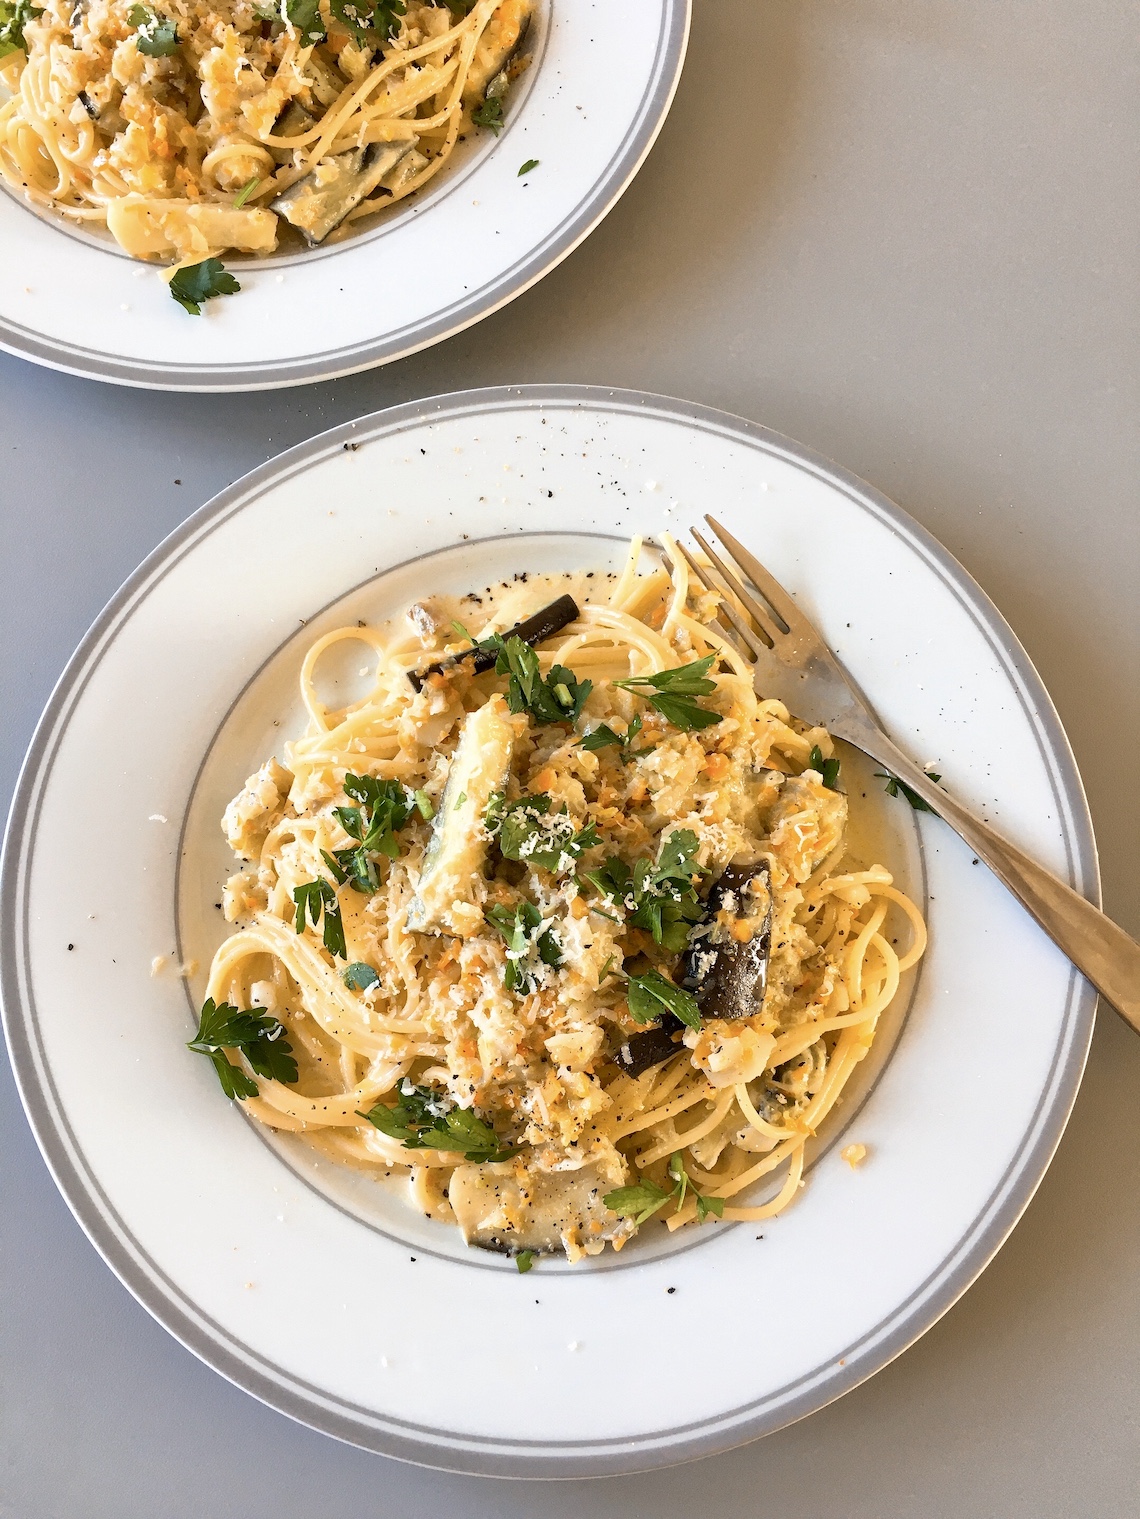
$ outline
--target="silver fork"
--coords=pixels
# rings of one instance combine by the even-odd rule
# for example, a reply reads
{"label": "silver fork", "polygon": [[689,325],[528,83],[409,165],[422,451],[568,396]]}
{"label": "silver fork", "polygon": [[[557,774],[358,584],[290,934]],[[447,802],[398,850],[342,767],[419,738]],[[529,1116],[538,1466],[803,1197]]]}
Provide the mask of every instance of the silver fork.
{"label": "silver fork", "polygon": [[[1072,962],[1138,1033],[1140,1029],[1140,945],[1084,898],[952,798],[901,751],[883,731],[854,684],[790,595],[745,547],[709,515],[706,520],[733,564],[694,528],[691,534],[713,566],[701,565],[681,542],[678,547],[696,576],[718,597],[722,631],[754,666],[757,694],[781,700],[794,715],[856,746],[916,793],[986,862]],[[744,618],[731,600],[734,596],[748,612]]]}

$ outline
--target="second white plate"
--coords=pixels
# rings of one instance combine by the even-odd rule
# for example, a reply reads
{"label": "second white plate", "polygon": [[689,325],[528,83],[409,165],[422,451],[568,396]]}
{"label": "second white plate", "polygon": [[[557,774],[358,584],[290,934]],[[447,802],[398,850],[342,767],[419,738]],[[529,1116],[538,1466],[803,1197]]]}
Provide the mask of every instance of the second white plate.
{"label": "second white plate", "polygon": [[[598,224],[635,176],[667,116],[684,59],[692,0],[626,0],[617,8],[600,0],[543,0],[536,15],[533,65],[521,78],[506,128],[496,140],[483,132],[463,149],[424,195],[346,242],[285,258],[231,262],[243,286],[239,295],[209,303],[196,319],[177,306],[155,268],[130,259],[112,242],[76,230],[62,218],[35,214],[0,183],[0,348],[54,368],[118,384],[182,391],[261,390],[329,379],[393,361],[464,329],[514,299],[565,258]],[[540,165],[522,178],[518,169],[531,158]]]}

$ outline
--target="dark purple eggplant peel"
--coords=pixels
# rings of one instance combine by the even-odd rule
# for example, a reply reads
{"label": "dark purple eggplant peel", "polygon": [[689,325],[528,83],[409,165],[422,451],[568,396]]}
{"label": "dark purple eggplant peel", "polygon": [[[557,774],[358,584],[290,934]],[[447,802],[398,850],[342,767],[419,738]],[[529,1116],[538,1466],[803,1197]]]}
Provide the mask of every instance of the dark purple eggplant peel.
{"label": "dark purple eggplant peel", "polygon": [[[695,930],[682,960],[682,985],[694,993],[703,1018],[733,1020],[749,1017],[760,1011],[764,999],[771,948],[772,909],[770,895],[760,930],[746,942],[739,942],[717,915],[725,911],[732,920],[754,918],[751,883],[760,877],[766,889],[771,876],[767,860],[754,864],[730,864],[710,889],[702,922]],[[618,1050],[615,1061],[625,1073],[634,1078],[676,1054],[681,1047],[677,1037],[683,1026],[671,1013],[666,1013],[661,1023],[628,1039]]]}
{"label": "dark purple eggplant peel", "polygon": [[[694,993],[703,1018],[734,1020],[749,1017],[759,1011],[764,999],[770,955],[772,911],[769,891],[770,867],[766,860],[757,863],[729,865],[709,891],[703,923],[692,934],[682,962],[682,985]],[[751,884],[760,878],[767,901],[760,930],[744,943],[734,937],[729,926],[717,921],[723,911],[733,921],[757,917]]]}
{"label": "dark purple eggplant peel", "polygon": [[[515,637],[532,646],[554,635],[580,616],[578,605],[567,593],[501,635],[504,640]],[[408,671],[408,677],[417,693],[430,675],[452,669],[469,660],[476,673],[488,670],[496,664],[497,653],[493,650],[474,649],[460,653],[433,664],[421,671]]]}
{"label": "dark purple eggplant peel", "polygon": [[666,1012],[661,1023],[633,1036],[620,1046],[614,1058],[620,1069],[628,1075],[635,1078],[678,1053],[683,1047],[677,1037],[684,1027],[672,1013]]}

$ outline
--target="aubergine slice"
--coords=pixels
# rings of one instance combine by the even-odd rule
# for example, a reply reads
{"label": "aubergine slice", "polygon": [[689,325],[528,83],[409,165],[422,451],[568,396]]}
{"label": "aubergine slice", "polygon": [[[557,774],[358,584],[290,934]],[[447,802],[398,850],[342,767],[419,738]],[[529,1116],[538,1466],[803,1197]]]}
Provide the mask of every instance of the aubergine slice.
{"label": "aubergine slice", "polygon": [[[516,636],[532,646],[552,636],[579,617],[579,608],[571,596],[564,595],[505,632],[502,636],[506,639]],[[488,670],[496,663],[497,654],[493,651],[475,650],[461,653],[432,664],[420,672],[408,671],[408,677],[417,693],[429,676],[457,666],[468,660],[476,673]]]}
{"label": "aubergine slice", "polygon": [[[771,948],[772,905],[769,892],[770,870],[768,862],[729,865],[709,892],[703,921],[694,931],[682,962],[682,984],[694,993],[704,1018],[732,1020],[748,1017],[760,1011],[764,999]],[[665,1012],[661,1023],[637,1034],[621,1045],[613,1059],[622,1071],[635,1078],[678,1053],[683,1047],[678,1040],[684,1025],[671,1013]],[[747,942],[739,942],[717,916],[723,912],[733,921],[762,919],[760,927]],[[759,878],[764,883],[760,901],[751,884]]]}
{"label": "aubergine slice", "polygon": [[310,172],[275,199],[270,207],[298,230],[310,246],[318,246],[336,229],[364,198],[373,192],[414,146],[414,139],[396,142],[369,144],[320,160]]}
{"label": "aubergine slice", "polygon": [[587,1164],[577,1171],[549,1174],[519,1169],[511,1161],[480,1165],[466,1164],[457,1167],[449,1183],[448,1197],[467,1244],[513,1256],[524,1250],[545,1254],[563,1253],[570,1244],[607,1240],[629,1232],[627,1224],[607,1209],[603,1199],[610,1190],[621,1185],[621,1174],[601,1162]]}
{"label": "aubergine slice", "polygon": [[[316,118],[295,99],[289,102],[274,123],[274,135],[295,138],[301,136],[316,124]],[[274,147],[269,149],[276,162],[283,165],[291,161],[294,149],[289,148]]]}
{"label": "aubergine slice", "polygon": [[495,696],[465,717],[456,749],[451,759],[447,781],[434,818],[431,838],[425,851],[415,895],[409,905],[406,922],[415,931],[443,930],[460,936],[472,918],[475,883],[479,880],[489,840],[483,818],[492,794],[504,787],[509,773],[516,731],[502,696]]}
{"label": "aubergine slice", "polygon": [[[693,932],[682,964],[682,984],[693,992],[704,1018],[731,1020],[747,1018],[760,1011],[765,994],[771,949],[772,911],[769,864],[766,860],[755,863],[730,863],[708,894],[703,924]],[[754,924],[751,936],[743,942],[734,935],[733,927],[744,920]],[[752,888],[757,879],[762,883],[758,892]]]}
{"label": "aubergine slice", "polygon": [[464,101],[467,106],[481,103],[489,96],[504,96],[510,82],[504,77],[510,65],[522,51],[528,38],[534,10],[533,0],[504,0],[486,27],[473,57],[464,89]]}

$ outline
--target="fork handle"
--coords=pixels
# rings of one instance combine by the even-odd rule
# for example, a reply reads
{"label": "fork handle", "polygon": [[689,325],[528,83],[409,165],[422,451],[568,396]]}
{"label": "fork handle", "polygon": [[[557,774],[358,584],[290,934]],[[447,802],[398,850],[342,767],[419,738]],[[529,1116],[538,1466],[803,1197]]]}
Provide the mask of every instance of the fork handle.
{"label": "fork handle", "polygon": [[1135,1031],[1140,1032],[1140,945],[1092,904],[946,793],[881,733],[863,730],[846,734],[839,723],[833,728],[906,783],[969,844],[1019,900],[1072,962]]}

